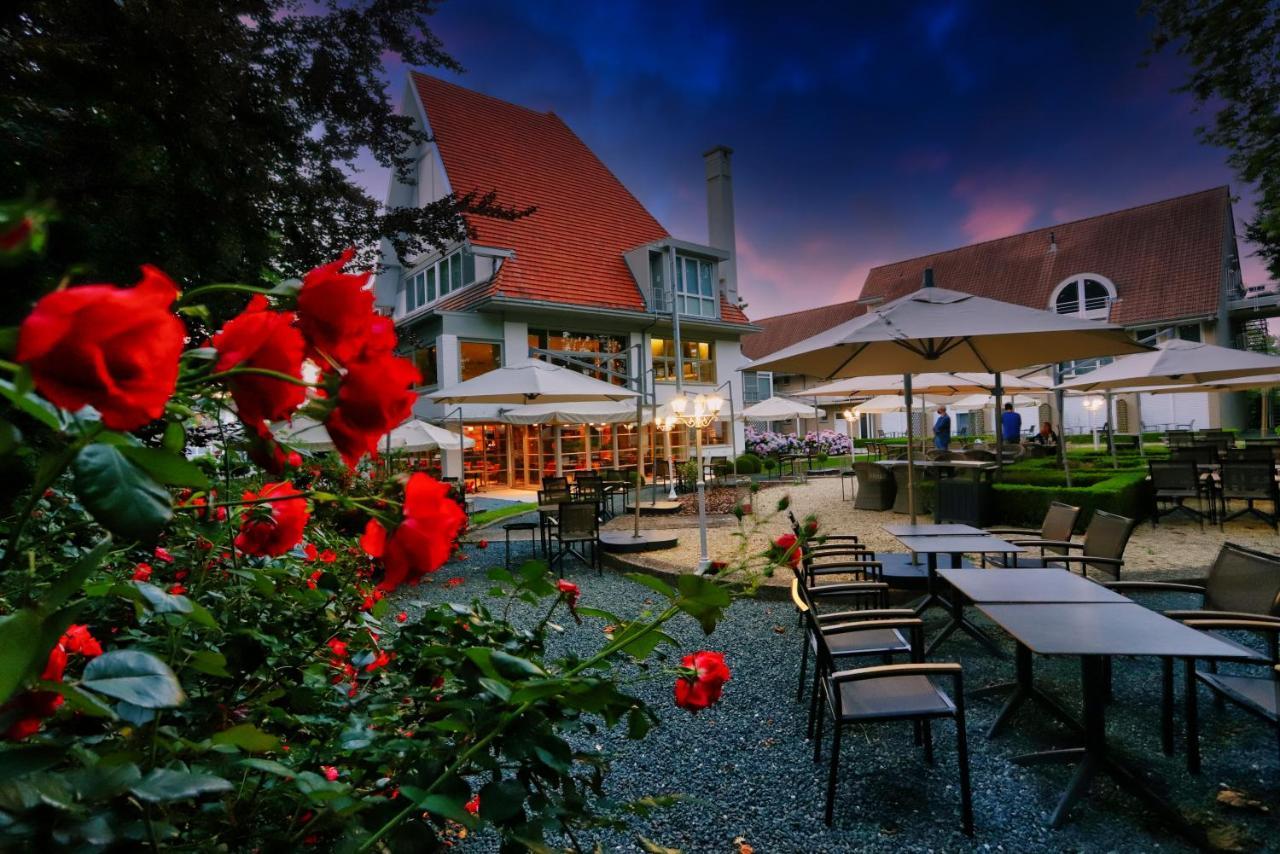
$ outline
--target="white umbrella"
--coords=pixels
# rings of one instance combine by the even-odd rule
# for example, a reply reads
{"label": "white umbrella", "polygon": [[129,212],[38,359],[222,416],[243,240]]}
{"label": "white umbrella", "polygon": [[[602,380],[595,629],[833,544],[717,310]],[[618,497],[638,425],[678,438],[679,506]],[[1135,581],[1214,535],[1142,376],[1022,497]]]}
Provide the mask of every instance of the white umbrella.
{"label": "white umbrella", "polygon": [[296,416],[291,421],[281,422],[273,426],[273,434],[279,442],[295,447],[316,451],[334,451],[334,445],[323,423],[304,416]]}
{"label": "white umbrella", "polygon": [[795,417],[809,417],[815,415],[820,418],[825,417],[825,411],[816,408],[811,404],[806,404],[780,396],[774,396],[743,409],[741,416],[742,420],[751,421],[772,421],[788,419]]}
{"label": "white umbrella", "polygon": [[[1121,326],[1051,313],[932,286],[932,270],[925,270],[923,288],[854,319],[744,366],[745,370],[764,370],[834,379],[891,373],[905,376],[903,393],[909,402],[912,389],[909,375],[934,371],[1001,373],[1038,364],[1141,352],[1147,348],[1134,342]],[[907,465],[910,515],[915,522],[914,466]],[[908,464],[912,453],[911,425],[908,421]]]}
{"label": "white umbrella", "polygon": [[426,395],[428,399],[448,404],[515,404],[629,400],[639,397],[638,392],[589,377],[565,367],[530,358],[525,361],[493,370],[474,378]]}
{"label": "white umbrella", "polygon": [[1084,392],[1126,390],[1144,387],[1177,385],[1188,386],[1252,376],[1262,376],[1280,373],[1280,357],[1197,342],[1171,340],[1158,344],[1155,350],[1121,358],[1074,379],[1061,383],[1059,387],[1066,390]]}
{"label": "white umbrella", "polygon": [[[524,405],[501,410],[497,419],[504,423],[526,425],[548,424],[631,423],[636,421],[636,407],[630,403],[622,401],[595,401],[576,403],[544,403]],[[644,422],[649,420],[646,414]]]}
{"label": "white umbrella", "polygon": [[[941,395],[962,395],[986,393],[993,391],[997,386],[997,379],[995,374],[970,372],[952,373],[930,372],[912,376],[911,384],[913,392],[931,392]],[[874,375],[837,380],[808,390],[807,394],[819,397],[870,394],[901,394],[905,387],[904,377],[900,375]],[[1000,377],[1003,391],[1033,393],[1042,392],[1047,393],[1052,390],[1052,383],[1043,377],[1035,376],[1019,377]]]}
{"label": "white umbrella", "polygon": [[[459,447],[459,434],[417,419],[410,419],[395,428],[379,440],[379,444],[388,450],[396,449],[411,452],[424,452],[446,448],[451,449]],[[330,451],[334,449],[333,443],[323,424],[299,415],[291,421],[275,425],[274,434],[279,442],[292,446],[317,451]],[[474,439],[463,438],[461,447],[468,448],[474,446]]]}

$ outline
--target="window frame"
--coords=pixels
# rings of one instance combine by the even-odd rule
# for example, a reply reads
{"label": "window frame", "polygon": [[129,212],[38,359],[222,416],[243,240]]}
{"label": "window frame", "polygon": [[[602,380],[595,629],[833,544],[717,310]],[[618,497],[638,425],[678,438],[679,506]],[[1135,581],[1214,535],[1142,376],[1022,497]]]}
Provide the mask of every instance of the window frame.
{"label": "window frame", "polygon": [[[459,337],[457,341],[458,373],[460,382],[477,377],[503,366],[504,342],[499,340],[478,338],[467,338]],[[470,377],[464,376],[464,370],[465,360],[463,356],[463,348],[464,344],[472,344],[489,345],[497,348],[497,355],[495,367]]]}
{"label": "window frame", "polygon": [[[656,383],[676,384],[675,371],[674,338],[653,335],[650,339],[650,355]],[[703,378],[701,370],[695,371],[695,378],[683,377],[682,383],[704,385],[716,385],[718,376],[715,343],[712,339],[705,340],[681,336],[681,348],[691,345],[705,345],[707,349],[707,356],[682,356],[681,364],[686,367],[691,364],[709,366],[710,378]],[[671,355],[661,355],[655,351],[654,344],[662,342],[664,352],[668,349],[666,345],[670,344]],[[660,372],[658,368],[660,363],[669,367],[665,372]]]}
{"label": "window frame", "polygon": [[415,267],[403,278],[404,314],[407,315],[429,306],[448,295],[477,283],[475,253],[465,244],[428,263]]}
{"label": "window frame", "polygon": [[[675,256],[675,279],[673,291],[676,306],[682,316],[719,319],[719,306],[717,272],[717,262],[715,261],[677,252]],[[686,272],[691,264],[694,271],[694,282],[692,291],[688,286]],[[691,304],[696,304],[700,310],[696,312],[688,310]]]}
{"label": "window frame", "polygon": [[[1113,282],[1107,277],[1093,273],[1078,273],[1068,277],[1058,284],[1051,293],[1048,303],[1048,310],[1060,316],[1077,317],[1083,319],[1092,319],[1107,320],[1110,316],[1111,307],[1117,299],[1117,290]],[[1108,293],[1102,305],[1090,308],[1090,300],[1085,295],[1086,283],[1091,281],[1099,285]],[[1059,310],[1059,301],[1067,293],[1069,288],[1074,290],[1074,300],[1067,305],[1074,304],[1074,309],[1070,311]]]}

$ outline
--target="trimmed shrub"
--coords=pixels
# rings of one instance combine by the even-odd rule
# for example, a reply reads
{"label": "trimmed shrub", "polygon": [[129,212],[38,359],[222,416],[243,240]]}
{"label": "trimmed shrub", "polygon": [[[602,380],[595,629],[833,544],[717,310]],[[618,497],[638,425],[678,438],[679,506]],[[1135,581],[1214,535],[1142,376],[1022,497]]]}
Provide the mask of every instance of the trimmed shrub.
{"label": "trimmed shrub", "polygon": [[1010,478],[994,485],[995,517],[1000,523],[1016,526],[1039,527],[1050,503],[1056,500],[1081,507],[1078,527],[1082,531],[1095,510],[1102,510],[1139,520],[1145,518],[1150,508],[1150,489],[1146,471],[1115,471],[1109,476],[1085,485],[1088,473],[1073,474],[1073,485],[1066,488],[1065,483],[1051,485],[1011,482]]}

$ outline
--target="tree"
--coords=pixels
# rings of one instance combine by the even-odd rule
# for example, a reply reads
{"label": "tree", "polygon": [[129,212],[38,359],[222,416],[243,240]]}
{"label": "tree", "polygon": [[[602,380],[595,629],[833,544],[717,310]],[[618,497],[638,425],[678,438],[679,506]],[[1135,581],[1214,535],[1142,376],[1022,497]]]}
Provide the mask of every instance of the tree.
{"label": "tree", "polygon": [[56,213],[49,253],[33,272],[44,287],[70,272],[97,281],[133,282],[140,262],[160,263],[179,282],[254,281],[296,275],[348,245],[360,246],[368,261],[381,235],[395,235],[398,249],[411,254],[466,234],[458,211],[515,217],[491,196],[448,199],[423,208],[386,210],[353,180],[357,159],[366,151],[381,165],[404,171],[413,165],[412,147],[423,140],[408,117],[396,115],[385,90],[383,56],[395,53],[406,65],[459,69],[427,26],[438,4],[421,0],[330,0],[306,4],[290,0],[202,0],[198,3],[151,0],[19,0],[0,11],[0,119],[6,154],[0,162],[0,197],[29,196],[52,201]]}
{"label": "tree", "polygon": [[1143,9],[1155,17],[1154,46],[1157,51],[1171,46],[1190,63],[1192,71],[1189,81],[1179,90],[1192,93],[1200,105],[1215,109],[1212,122],[1198,129],[1204,142],[1229,150],[1228,163],[1240,178],[1256,188],[1256,212],[1246,225],[1246,237],[1258,246],[1273,278],[1280,279],[1280,7],[1272,0],[1144,0]]}

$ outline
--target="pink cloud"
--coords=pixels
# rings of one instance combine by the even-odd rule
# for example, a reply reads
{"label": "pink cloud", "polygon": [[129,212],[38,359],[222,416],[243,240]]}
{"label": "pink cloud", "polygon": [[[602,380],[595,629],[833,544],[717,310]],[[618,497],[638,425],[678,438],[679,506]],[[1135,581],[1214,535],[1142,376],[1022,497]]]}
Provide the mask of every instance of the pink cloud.
{"label": "pink cloud", "polygon": [[884,261],[849,257],[835,238],[827,235],[814,235],[774,254],[757,245],[740,228],[737,238],[739,292],[749,304],[747,315],[752,318],[762,318],[855,299],[860,292],[869,269]]}
{"label": "pink cloud", "polygon": [[971,241],[978,242],[1011,235],[1027,230],[1037,210],[1030,202],[1011,198],[993,197],[984,197],[974,202],[972,207],[962,220],[961,228]]}

